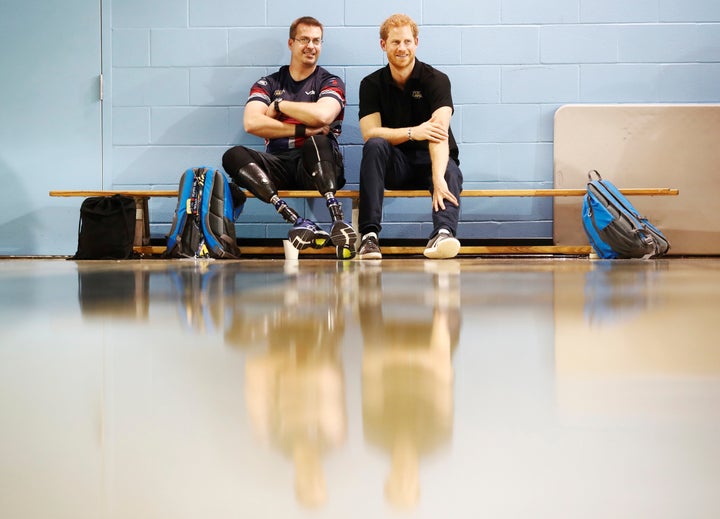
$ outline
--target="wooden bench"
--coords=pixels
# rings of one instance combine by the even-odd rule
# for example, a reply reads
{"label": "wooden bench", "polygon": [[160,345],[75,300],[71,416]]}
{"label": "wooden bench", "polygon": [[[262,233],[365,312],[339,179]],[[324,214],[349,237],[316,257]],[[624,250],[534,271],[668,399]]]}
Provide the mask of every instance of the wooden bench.
{"label": "wooden bench", "polygon": [[[148,201],[153,197],[177,198],[178,190],[53,190],[48,193],[53,197],[77,197],[108,196],[119,194],[134,197],[136,205],[136,224],[135,251],[143,254],[160,254],[165,250],[165,246],[151,246],[150,239]],[[460,255],[505,254],[548,254],[587,255],[592,251],[588,245],[571,246],[531,245],[529,246],[461,246]],[[462,191],[462,198],[481,197],[572,197],[583,196],[587,189],[549,189],[467,189]],[[626,196],[677,196],[680,190],[672,188],[628,188],[619,190]],[[341,190],[336,193],[336,198],[352,200],[352,224],[357,230],[359,190]],[[396,246],[382,246],[383,255],[405,255],[422,254],[424,247]],[[428,190],[386,190],[384,197],[389,198],[407,198],[430,197]],[[279,198],[323,198],[318,191],[296,190],[283,190],[278,192]],[[272,254],[283,255],[282,245],[275,247],[241,247],[243,253],[250,255]],[[320,250],[312,249],[301,251],[301,254],[334,254],[333,247]],[[249,198],[254,196],[250,193],[246,192]]]}

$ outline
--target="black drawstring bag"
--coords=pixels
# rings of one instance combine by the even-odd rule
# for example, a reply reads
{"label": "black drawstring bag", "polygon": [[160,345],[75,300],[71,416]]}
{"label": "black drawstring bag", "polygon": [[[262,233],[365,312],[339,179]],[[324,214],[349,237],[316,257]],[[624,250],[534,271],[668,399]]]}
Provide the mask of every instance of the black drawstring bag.
{"label": "black drawstring bag", "polygon": [[134,198],[118,194],[110,196],[87,197],[81,204],[78,237],[78,244],[77,253],[70,259],[126,259],[134,257],[133,250],[135,235],[135,227],[136,207]]}

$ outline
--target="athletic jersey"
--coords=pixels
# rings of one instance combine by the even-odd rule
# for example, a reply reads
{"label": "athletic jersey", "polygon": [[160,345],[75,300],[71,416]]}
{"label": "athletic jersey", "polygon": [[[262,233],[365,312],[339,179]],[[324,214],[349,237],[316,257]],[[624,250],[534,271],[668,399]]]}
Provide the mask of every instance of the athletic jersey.
{"label": "athletic jersey", "polygon": [[[361,82],[359,90],[359,119],[374,113],[380,113],[382,127],[397,128],[416,126],[430,119],[434,111],[441,107],[447,106],[453,109],[450,80],[447,75],[431,66],[417,60],[413,70],[405,85],[404,91],[399,89],[392,78],[389,65],[377,70],[364,78]],[[398,149],[409,150],[415,149],[428,150],[428,141],[408,141],[398,145]],[[459,165],[458,148],[451,129],[449,129],[449,154]]]}
{"label": "athletic jersey", "polygon": [[[318,66],[310,76],[299,82],[294,80],[289,72],[289,66],[281,66],[277,72],[259,79],[252,87],[247,102],[258,100],[269,106],[277,97],[288,101],[309,102],[314,102],[324,97],[333,97],[342,107],[336,120],[330,125],[331,129],[329,136],[333,136],[333,141],[337,142],[337,138],[341,133],[345,104],[345,86],[343,81],[337,76]],[[266,139],[266,152],[275,153],[300,148],[305,141],[305,137],[283,137],[285,138]],[[279,114],[279,120],[292,124],[301,124],[300,122],[284,114]]]}

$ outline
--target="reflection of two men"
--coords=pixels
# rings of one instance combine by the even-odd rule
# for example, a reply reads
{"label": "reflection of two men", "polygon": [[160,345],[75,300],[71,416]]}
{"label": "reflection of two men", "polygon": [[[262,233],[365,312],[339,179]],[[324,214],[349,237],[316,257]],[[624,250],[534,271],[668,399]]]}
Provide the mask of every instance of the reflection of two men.
{"label": "reflection of two men", "polygon": [[340,348],[344,332],[344,321],[339,302],[340,292],[334,284],[335,273],[301,273],[297,277],[299,297],[292,297],[292,290],[278,292],[279,304],[266,321],[266,342],[261,353],[250,355],[246,364],[246,400],[253,427],[260,436],[291,459],[295,468],[295,492],[299,501],[308,506],[318,506],[326,500],[327,492],[322,460],[327,453],[344,442],[346,435],[345,387]]}
{"label": "reflection of two men", "polygon": [[402,292],[402,283],[395,289],[382,291],[380,273],[361,277],[361,289],[376,290],[377,294],[361,294],[359,307],[364,345],[362,367],[362,392],[364,432],[367,441],[388,452],[390,459],[390,467],[385,484],[385,495],[389,502],[400,507],[408,507],[417,504],[420,492],[420,459],[450,440],[453,426],[453,379],[452,356],[459,339],[460,325],[459,292],[457,275],[437,274],[433,277],[434,286],[428,297],[421,301],[413,300]]}

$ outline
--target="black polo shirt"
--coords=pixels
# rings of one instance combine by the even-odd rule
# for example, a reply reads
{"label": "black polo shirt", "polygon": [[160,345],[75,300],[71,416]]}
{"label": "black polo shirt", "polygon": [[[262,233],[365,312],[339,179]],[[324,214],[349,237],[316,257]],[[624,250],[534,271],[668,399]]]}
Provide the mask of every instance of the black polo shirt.
{"label": "black polo shirt", "polygon": [[[380,113],[383,127],[396,128],[416,126],[430,119],[436,109],[447,106],[454,110],[452,101],[450,81],[446,74],[416,59],[414,68],[403,90],[399,89],[394,82],[388,65],[366,76],[361,82],[359,92],[359,119],[374,113]],[[403,150],[421,149],[428,150],[428,141],[408,141],[397,146]],[[458,148],[451,129],[449,135],[449,146],[450,156],[458,163]]]}

